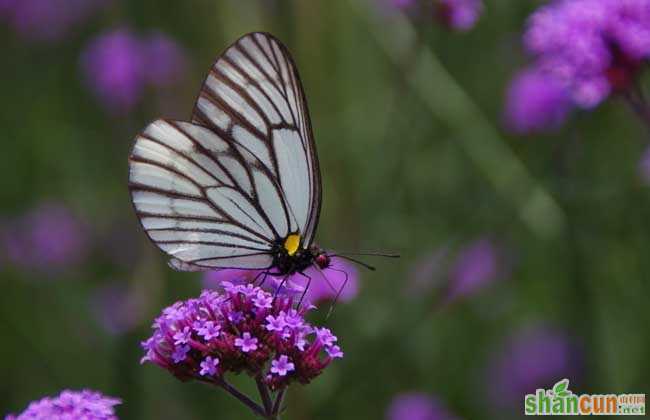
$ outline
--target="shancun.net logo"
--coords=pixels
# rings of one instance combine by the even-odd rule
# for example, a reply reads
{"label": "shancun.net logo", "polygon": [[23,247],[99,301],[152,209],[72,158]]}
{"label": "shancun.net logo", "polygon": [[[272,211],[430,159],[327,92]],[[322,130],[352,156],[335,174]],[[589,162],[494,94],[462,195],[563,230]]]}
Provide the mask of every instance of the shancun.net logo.
{"label": "shancun.net logo", "polygon": [[524,401],[524,411],[526,415],[645,415],[645,394],[604,394],[586,394],[576,395],[568,389],[569,379],[563,379],[555,384],[551,390],[537,389],[535,394],[526,394]]}

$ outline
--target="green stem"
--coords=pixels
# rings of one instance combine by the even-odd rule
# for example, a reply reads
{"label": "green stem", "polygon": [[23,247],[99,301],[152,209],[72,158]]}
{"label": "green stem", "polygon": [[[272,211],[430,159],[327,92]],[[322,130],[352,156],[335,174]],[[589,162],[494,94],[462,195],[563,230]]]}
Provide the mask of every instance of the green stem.
{"label": "green stem", "polygon": [[556,238],[560,236],[565,226],[565,216],[562,209],[541,182],[537,181],[480,108],[448,71],[428,46],[418,46],[418,36],[413,26],[405,16],[394,16],[390,25],[386,25],[380,15],[372,7],[368,0],[349,0],[358,10],[358,15],[366,20],[371,31],[394,65],[398,67],[403,62],[405,53],[411,55],[415,46],[416,51],[412,69],[404,76],[408,87],[422,99],[425,106],[433,117],[446,123],[455,133],[458,144],[462,147],[472,162],[482,171],[497,193],[509,201],[522,221],[535,235],[545,238]]}
{"label": "green stem", "polygon": [[266,412],[263,407],[262,407],[245,394],[235,388],[223,379],[216,378],[213,380],[199,379],[206,383],[217,386],[223,389],[241,402],[253,411],[253,413],[265,419],[269,418]]}
{"label": "green stem", "polygon": [[264,406],[265,411],[269,416],[272,412],[272,407],[273,409],[271,398],[269,393],[268,388],[264,382],[261,375],[257,375],[255,379],[260,396]]}
{"label": "green stem", "polygon": [[283,400],[286,390],[286,388],[284,388],[279,391],[278,392],[273,406],[272,413],[273,417],[270,418],[272,419],[279,419],[279,413],[281,409]]}

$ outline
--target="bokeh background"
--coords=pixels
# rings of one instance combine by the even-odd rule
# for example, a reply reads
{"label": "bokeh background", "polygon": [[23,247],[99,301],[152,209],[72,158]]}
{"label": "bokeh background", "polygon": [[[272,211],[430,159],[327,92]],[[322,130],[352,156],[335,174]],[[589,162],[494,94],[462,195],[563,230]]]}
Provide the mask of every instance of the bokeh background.
{"label": "bokeh background", "polygon": [[[592,111],[574,111],[561,126],[537,135],[511,129],[503,108],[510,80],[529,60],[520,41],[527,17],[542,1],[487,0],[479,20],[468,28],[455,28],[435,14],[433,2],[386,1],[305,1],[33,0],[0,2],[1,93],[0,212],[0,415],[21,411],[28,402],[64,389],[93,388],[124,400],[117,411],[121,419],[174,419],[247,418],[251,414],[225,393],[194,383],[183,384],[153,365],[140,366],[140,341],[149,336],[152,319],[168,304],[197,295],[203,286],[201,274],[171,272],[162,254],[147,241],[134,216],[127,189],[127,157],[136,133],[158,116],[188,119],[201,82],[217,53],[243,34],[255,30],[268,30],[286,43],[298,64],[308,98],[324,182],[323,210],[317,240],[327,248],[345,250],[393,250],[403,255],[399,260],[372,259],[376,272],[360,271],[353,290],[326,323],[338,336],[345,355],[312,384],[290,389],[285,419],[521,418],[524,394],[568,376],[574,393],[648,392],[650,244],[650,197],[642,157],[649,133],[616,94]],[[251,383],[241,377],[233,381],[249,391]],[[324,322],[323,309],[314,321]]]}

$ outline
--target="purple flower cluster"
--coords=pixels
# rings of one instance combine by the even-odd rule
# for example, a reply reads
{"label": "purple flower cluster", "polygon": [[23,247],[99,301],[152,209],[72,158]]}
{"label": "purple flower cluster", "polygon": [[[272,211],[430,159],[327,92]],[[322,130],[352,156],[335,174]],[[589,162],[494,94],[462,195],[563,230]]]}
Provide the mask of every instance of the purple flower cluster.
{"label": "purple flower cluster", "polygon": [[344,356],[335,337],[328,328],[313,327],[304,318],[307,308],[293,309],[294,299],[285,295],[275,296],[255,286],[227,284],[224,293],[204,290],[199,298],[178,302],[164,310],[153,325],[154,335],[143,343],[146,354],[141,362],[152,362],[169,371],[182,380],[195,379],[219,384],[226,372],[237,373],[244,372],[261,379],[272,390],[282,389],[294,381],[306,384],[319,375],[332,360]]}
{"label": "purple flower cluster", "polygon": [[105,396],[97,391],[87,390],[75,391],[65,390],[55,397],[46,397],[34,402],[30,403],[25,411],[17,415],[8,415],[4,420],[106,420],[116,420],[119,418],[115,415],[114,407],[122,402],[118,399]]}
{"label": "purple flower cluster", "polygon": [[[566,116],[567,96],[571,105],[585,109],[590,109],[598,105],[612,93],[624,91],[629,88],[635,80],[642,65],[650,56],[650,0],[557,0],[540,8],[530,17],[524,39],[525,48],[536,58],[532,70],[517,78],[509,91],[506,116],[512,128],[521,133],[555,127]],[[551,91],[542,91],[542,76]],[[511,111],[519,107],[524,109],[517,112]],[[544,116],[545,110],[550,115]]]}
{"label": "purple flower cluster", "polygon": [[68,34],[72,28],[78,25],[107,4],[111,0],[0,0],[0,19],[6,21],[13,31],[23,38],[31,41],[52,42],[60,40]]}
{"label": "purple flower cluster", "polygon": [[140,37],[126,29],[118,29],[100,35],[89,44],[81,58],[81,68],[89,88],[106,108],[114,112],[127,112],[137,104],[148,86],[159,87],[174,83],[181,79],[186,66],[186,59],[183,50],[175,41],[160,33],[155,33],[145,37]]}
{"label": "purple flower cluster", "polygon": [[2,233],[2,246],[10,263],[26,268],[61,269],[77,262],[85,255],[85,246],[87,242],[87,232],[80,220],[65,206],[59,203],[44,203],[20,217],[7,223]]}

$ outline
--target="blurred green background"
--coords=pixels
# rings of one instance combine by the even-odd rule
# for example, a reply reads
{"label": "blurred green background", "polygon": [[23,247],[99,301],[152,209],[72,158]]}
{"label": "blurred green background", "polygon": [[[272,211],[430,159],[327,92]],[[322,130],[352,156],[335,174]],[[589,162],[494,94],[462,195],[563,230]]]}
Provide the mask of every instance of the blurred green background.
{"label": "blurred green background", "polygon": [[[113,1],[78,19],[64,35],[36,39],[4,22],[0,28],[4,65],[0,66],[0,126],[3,148],[0,154],[0,219],[4,244],[0,272],[0,414],[21,411],[29,401],[67,389],[92,388],[123,399],[118,411],[121,419],[172,419],[249,418],[244,408],[224,393],[195,383],[184,384],[153,365],[139,365],[141,341],[148,337],[152,320],[164,306],[200,293],[200,274],[172,272],[136,223],[127,189],[127,159],[134,136],[151,120],[161,116],[188,119],[201,82],[218,52],[245,33],[259,29],[273,33],[291,49],[299,68],[309,103],[324,184],[323,208],[317,239],[323,247],[342,250],[385,249],[400,252],[400,260],[373,260],[379,270],[361,273],[359,295],[350,302],[338,304],[327,324],[338,336],[345,355],[311,385],[290,388],[285,419],[382,419],[395,394],[420,391],[436,398],[459,418],[521,418],[523,393],[510,403],[492,392],[511,375],[526,375],[548,387],[570,373],[574,393],[644,392],[648,389],[650,244],[650,196],[636,169],[648,134],[616,97],[589,114],[576,114],[560,131],[537,137],[509,136],[502,125],[503,97],[511,75],[526,62],[519,40],[527,15],[540,3],[512,0],[488,1],[477,27],[463,34],[444,29],[423,8],[405,13],[379,1]],[[91,86],[96,82],[84,66],[84,53],[97,37],[121,28],[140,38],[156,31],[175,41],[182,54],[182,64],[170,83],[148,84],[128,106],[111,107]],[[47,216],[50,206],[65,207],[79,223],[76,254],[46,264],[26,245],[13,244],[35,218]],[[547,351],[512,355],[507,344],[522,331],[549,328],[567,340],[566,361],[545,371]],[[478,264],[477,284],[448,298],[463,264]],[[475,262],[463,262],[463,255],[487,243],[489,250]],[[513,374],[498,364],[501,357],[505,364],[530,363]],[[252,391],[246,377],[233,381]]]}

